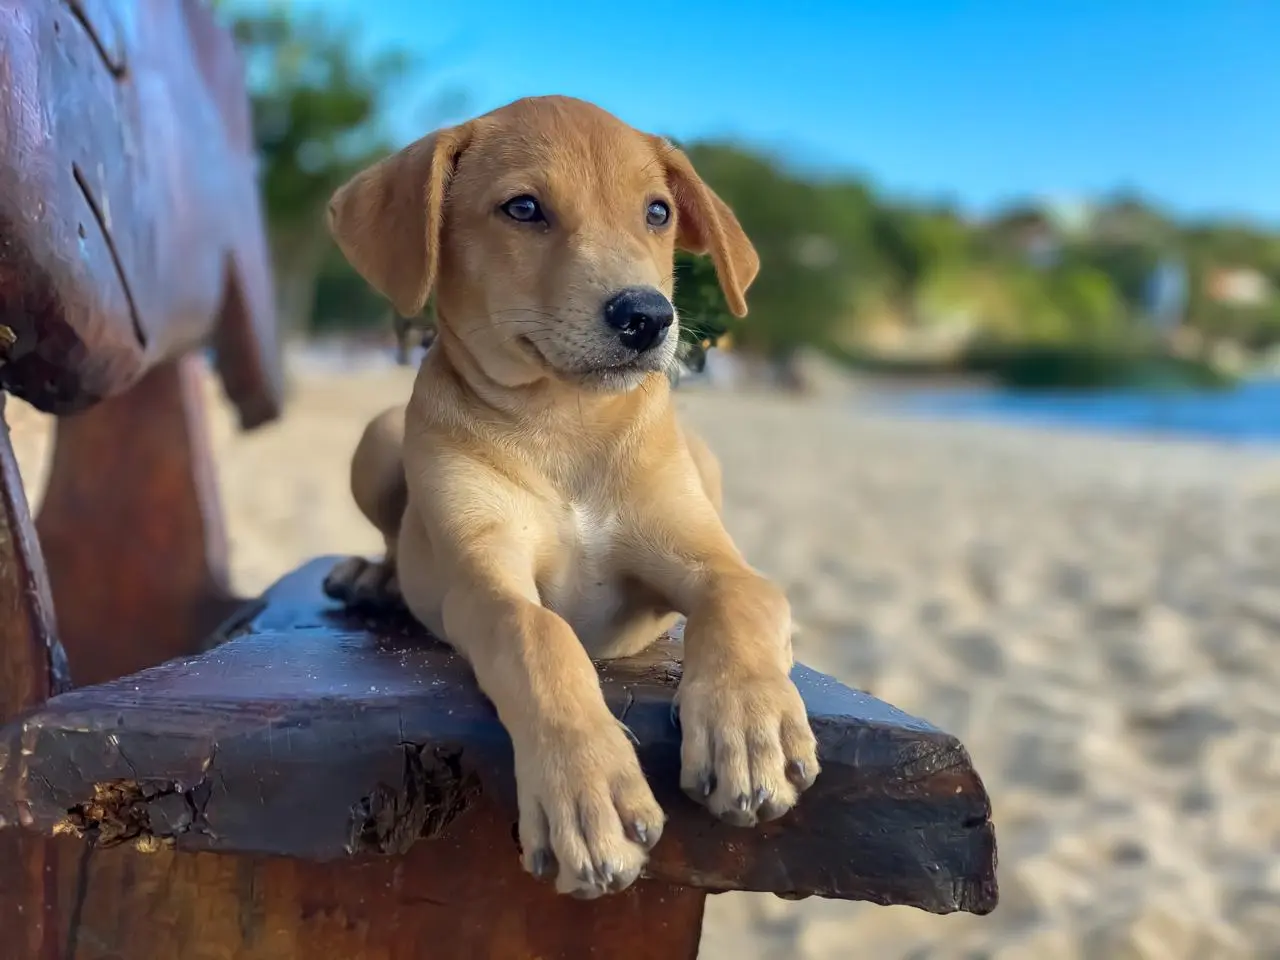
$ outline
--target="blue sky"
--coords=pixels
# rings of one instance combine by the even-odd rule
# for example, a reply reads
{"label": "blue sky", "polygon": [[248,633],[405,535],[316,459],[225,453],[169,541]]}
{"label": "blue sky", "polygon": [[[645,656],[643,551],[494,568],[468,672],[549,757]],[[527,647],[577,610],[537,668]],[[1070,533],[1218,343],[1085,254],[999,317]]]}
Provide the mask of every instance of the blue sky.
{"label": "blue sky", "polygon": [[1132,187],[1186,214],[1231,214],[1280,223],[1280,3],[1275,0],[903,0],[758,3],[751,0],[654,0],[624,4],[609,0],[293,0],[326,9],[372,44],[397,43],[420,51],[438,66],[407,99],[396,129],[406,139],[424,132],[427,121],[414,105],[443,83],[465,87],[471,114],[528,94],[567,93],[596,101],[638,127],[683,138],[730,136],[764,147],[807,167],[858,172],[893,193],[954,200],[969,209],[982,210],[1027,195],[1069,199]]}

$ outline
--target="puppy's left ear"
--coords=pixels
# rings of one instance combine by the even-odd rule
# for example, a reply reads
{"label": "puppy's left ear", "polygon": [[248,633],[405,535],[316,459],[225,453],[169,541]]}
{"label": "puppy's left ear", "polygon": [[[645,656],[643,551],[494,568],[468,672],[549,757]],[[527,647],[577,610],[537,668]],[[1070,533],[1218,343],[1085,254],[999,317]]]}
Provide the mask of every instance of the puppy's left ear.
{"label": "puppy's left ear", "polygon": [[436,278],[447,188],[459,157],[471,138],[468,126],[443,129],[423,138],[355,175],[335,192],[328,206],[328,226],[343,254],[368,283],[391,302],[399,314],[408,318],[421,314]]}
{"label": "puppy's left ear", "polygon": [[719,283],[730,311],[737,317],[744,317],[747,313],[745,294],[759,271],[759,257],[732,210],[700,178],[686,154],[662,140],[660,146],[666,161],[669,185],[673,192],[677,209],[677,246],[695,254],[711,254]]}

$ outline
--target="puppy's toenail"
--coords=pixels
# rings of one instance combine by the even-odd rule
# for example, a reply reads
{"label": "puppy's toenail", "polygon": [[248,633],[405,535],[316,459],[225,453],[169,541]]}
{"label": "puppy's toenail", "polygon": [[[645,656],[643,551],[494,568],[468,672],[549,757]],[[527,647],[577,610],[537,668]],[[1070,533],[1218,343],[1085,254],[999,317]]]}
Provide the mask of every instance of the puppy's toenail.
{"label": "puppy's toenail", "polygon": [[541,849],[533,853],[532,862],[532,872],[535,877],[539,879],[548,879],[553,875],[555,862],[554,858],[549,850]]}
{"label": "puppy's toenail", "polygon": [[751,798],[745,793],[738,796],[737,801],[737,807],[740,811],[747,812],[751,807]]}
{"label": "puppy's toenail", "polygon": [[633,821],[627,833],[628,837],[633,841],[644,846],[648,846],[648,830],[646,826],[639,821]]}
{"label": "puppy's toenail", "polygon": [[758,807],[765,803],[770,796],[770,792],[764,787],[760,787],[755,792],[753,806]]}
{"label": "puppy's toenail", "polygon": [[708,798],[715,791],[716,783],[716,778],[714,773],[706,775],[702,780],[700,789],[703,798]]}
{"label": "puppy's toenail", "polygon": [[802,761],[792,761],[787,765],[786,774],[789,780],[795,784],[803,784],[806,779],[806,764]]}

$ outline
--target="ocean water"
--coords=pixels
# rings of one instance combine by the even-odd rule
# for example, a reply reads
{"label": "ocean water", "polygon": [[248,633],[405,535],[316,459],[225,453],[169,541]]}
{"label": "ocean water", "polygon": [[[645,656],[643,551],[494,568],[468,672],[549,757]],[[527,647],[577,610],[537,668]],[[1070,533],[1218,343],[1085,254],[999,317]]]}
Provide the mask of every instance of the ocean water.
{"label": "ocean water", "polygon": [[975,419],[999,420],[1094,431],[1206,439],[1235,443],[1280,444],[1280,379],[1248,382],[1228,392],[1166,392],[1113,391],[1082,393],[995,391],[914,391],[891,402],[895,410],[908,414]]}

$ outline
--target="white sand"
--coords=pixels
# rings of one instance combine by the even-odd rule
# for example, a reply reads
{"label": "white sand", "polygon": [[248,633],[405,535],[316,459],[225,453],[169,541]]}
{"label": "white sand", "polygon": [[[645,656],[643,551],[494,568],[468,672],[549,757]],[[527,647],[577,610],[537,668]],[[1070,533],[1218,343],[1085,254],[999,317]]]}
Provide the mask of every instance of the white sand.
{"label": "white sand", "polygon": [[[710,899],[702,955],[713,960],[768,958],[966,958],[1205,960],[1280,957],[1280,457],[1208,445],[1103,439],[985,425],[894,421],[837,405],[740,395],[688,393],[680,402],[725,462],[728,524],[751,560],[787,585],[803,630],[796,643],[799,658],[961,735],[992,793],[1001,854],[1002,904],[993,916],[937,918],[909,909],[731,894]],[[235,434],[225,410],[216,404],[214,430],[238,588],[255,591],[309,554],[379,549],[346,493],[347,457],[367,417],[408,395],[409,375],[399,372],[302,376],[286,421],[246,437]],[[46,440],[42,419],[11,402],[16,444],[28,482],[39,483]]]}

